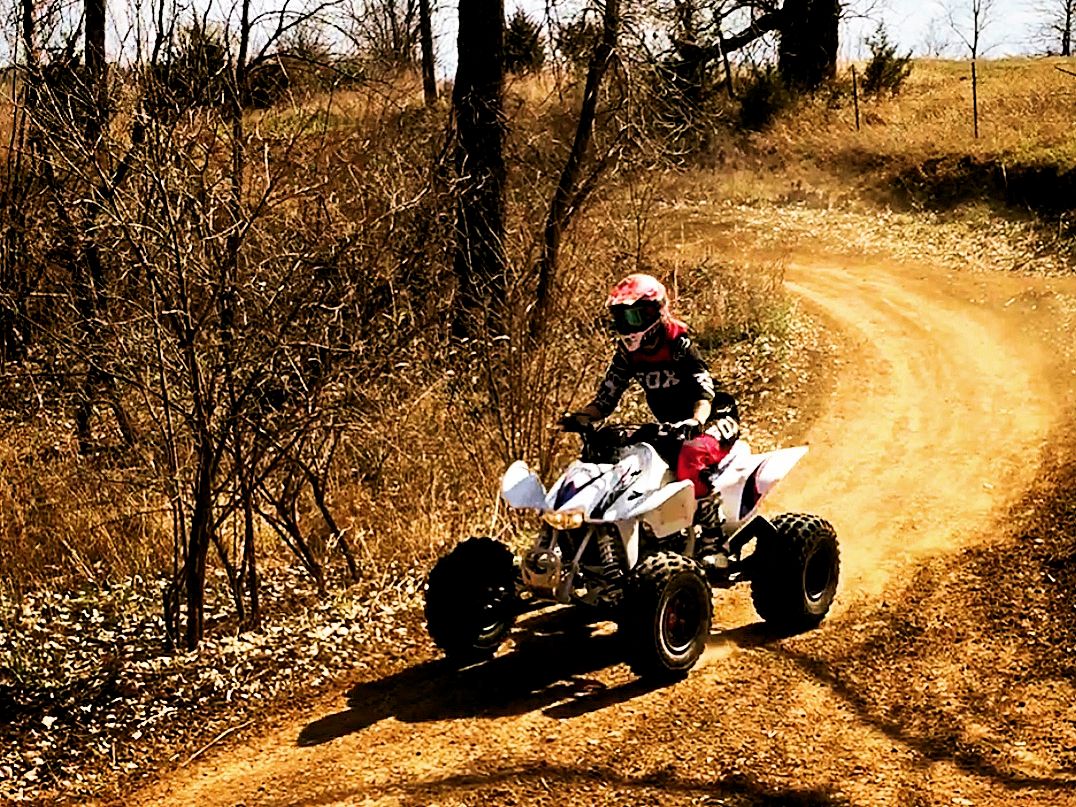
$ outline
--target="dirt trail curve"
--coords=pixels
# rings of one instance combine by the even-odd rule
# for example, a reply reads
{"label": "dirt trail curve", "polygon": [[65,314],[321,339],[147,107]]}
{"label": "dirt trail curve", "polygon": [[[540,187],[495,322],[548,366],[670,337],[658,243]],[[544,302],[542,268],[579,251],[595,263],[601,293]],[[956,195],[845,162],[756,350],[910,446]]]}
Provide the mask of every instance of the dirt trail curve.
{"label": "dirt trail curve", "polygon": [[770,512],[787,508],[821,513],[833,521],[842,540],[844,569],[838,605],[818,632],[786,641],[767,637],[755,622],[745,591],[718,596],[714,637],[701,665],[683,682],[649,691],[617,663],[614,639],[563,617],[535,616],[510,650],[484,666],[454,674],[429,657],[382,680],[358,683],[345,701],[335,698],[245,747],[223,752],[138,794],[137,804],[220,805],[487,805],[723,804],[828,805],[1076,804],[1075,774],[1037,768],[1033,759],[1020,772],[970,765],[959,754],[933,753],[885,720],[817,659],[815,647],[855,642],[888,598],[895,600],[922,562],[990,538],[1005,509],[1029,483],[1064,396],[1048,382],[1057,364],[1027,325],[1029,311],[1042,313],[1028,296],[1048,282],[1001,275],[940,272],[864,263],[796,263],[789,270],[789,288],[848,338],[834,393],[808,438],[812,451],[778,492]]}

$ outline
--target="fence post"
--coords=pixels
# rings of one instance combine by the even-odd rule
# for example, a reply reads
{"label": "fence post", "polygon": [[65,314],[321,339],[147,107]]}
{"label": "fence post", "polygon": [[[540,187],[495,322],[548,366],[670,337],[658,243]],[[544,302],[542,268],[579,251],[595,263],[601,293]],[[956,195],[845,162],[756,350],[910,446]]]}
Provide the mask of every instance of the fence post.
{"label": "fence post", "polygon": [[853,96],[855,112],[855,123],[857,132],[861,130],[858,85],[858,78],[855,65],[852,65]]}

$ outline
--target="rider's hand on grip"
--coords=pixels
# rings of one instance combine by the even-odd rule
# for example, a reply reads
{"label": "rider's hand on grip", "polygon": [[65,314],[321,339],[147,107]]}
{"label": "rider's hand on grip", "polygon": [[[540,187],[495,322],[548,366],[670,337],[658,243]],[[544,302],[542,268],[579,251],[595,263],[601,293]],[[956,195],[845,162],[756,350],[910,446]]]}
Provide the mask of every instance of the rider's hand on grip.
{"label": "rider's hand on grip", "polygon": [[590,416],[585,413],[579,412],[566,413],[561,417],[560,424],[562,431],[569,433],[580,433],[590,426],[592,422]]}
{"label": "rider's hand on grip", "polygon": [[670,435],[674,435],[684,441],[690,440],[699,435],[702,431],[702,427],[698,420],[692,418],[679,421],[674,423],[664,424]]}
{"label": "rider's hand on grip", "polygon": [[738,420],[732,415],[724,415],[713,419],[710,422],[708,431],[717,435],[722,446],[727,447],[731,446],[740,436],[740,428]]}

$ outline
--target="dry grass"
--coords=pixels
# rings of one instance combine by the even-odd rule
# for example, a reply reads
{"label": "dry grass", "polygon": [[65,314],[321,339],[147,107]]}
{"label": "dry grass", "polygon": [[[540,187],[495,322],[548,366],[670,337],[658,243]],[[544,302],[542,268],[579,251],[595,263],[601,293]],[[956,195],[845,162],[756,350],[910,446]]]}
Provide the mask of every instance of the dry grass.
{"label": "dry grass", "polygon": [[1076,166],[1076,132],[1071,123],[1076,103],[1076,78],[1058,71],[1059,66],[1076,72],[1076,59],[1033,59],[984,60],[978,64],[981,137],[976,141],[973,134],[970,64],[966,62],[917,61],[901,94],[862,100],[863,131],[855,132],[851,97],[843,95],[835,105],[819,98],[780,120],[770,131],[756,137],[753,144],[761,151],[772,149],[820,164],[838,163],[855,153],[866,164],[888,160],[913,163],[943,154],[1051,163],[1066,167]]}
{"label": "dry grass", "polygon": [[12,95],[13,89],[11,79],[0,81],[0,162],[5,164],[9,160],[14,121],[14,107]]}
{"label": "dry grass", "polygon": [[150,493],[137,470],[115,465],[106,458],[79,457],[73,437],[63,424],[41,419],[36,422],[6,422],[0,432],[0,477],[5,481],[0,491],[0,581],[18,589],[65,584],[73,578],[95,584],[132,576],[153,577],[167,565],[170,542],[166,506]]}

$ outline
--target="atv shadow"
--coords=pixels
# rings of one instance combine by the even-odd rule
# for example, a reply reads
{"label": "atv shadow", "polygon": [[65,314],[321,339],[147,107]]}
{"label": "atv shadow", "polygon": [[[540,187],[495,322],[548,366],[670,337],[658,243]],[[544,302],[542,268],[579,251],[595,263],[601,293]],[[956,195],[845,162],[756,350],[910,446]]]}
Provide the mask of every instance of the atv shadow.
{"label": "atv shadow", "polygon": [[363,730],[389,716],[408,723],[480,717],[494,718],[543,710],[551,717],[566,718],[626,701],[664,685],[636,680],[612,688],[589,675],[623,661],[622,644],[611,631],[601,631],[601,617],[591,618],[579,609],[567,608],[541,612],[520,621],[524,629],[513,634],[514,647],[508,652],[483,663],[463,668],[442,659],[424,662],[378,680],[361,683],[350,690],[347,697],[348,709],[316,720],[303,729],[297,740],[299,746],[314,746]]}
{"label": "atv shadow", "polygon": [[795,634],[779,631],[763,621],[757,622],[711,633],[708,642],[708,646],[713,647],[731,646],[744,649],[750,649],[766,647],[782,640],[789,638]]}

